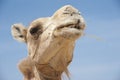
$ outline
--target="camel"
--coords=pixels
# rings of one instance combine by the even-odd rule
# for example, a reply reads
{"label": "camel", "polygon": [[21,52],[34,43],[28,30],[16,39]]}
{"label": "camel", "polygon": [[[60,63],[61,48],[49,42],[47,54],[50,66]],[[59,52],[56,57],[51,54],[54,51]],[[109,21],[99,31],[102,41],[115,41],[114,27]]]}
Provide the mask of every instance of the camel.
{"label": "camel", "polygon": [[24,80],[61,80],[61,76],[64,72],[68,75],[69,75],[68,68],[68,66],[71,62],[73,57],[73,53],[75,45],[76,40],[83,35],[85,27],[85,22],[82,16],[78,10],[72,6],[70,5],[66,5],[56,11],[51,17],[38,18],[38,19],[32,21],[28,27],[23,26],[25,25],[19,24],[13,24],[11,28],[11,31],[13,38],[21,42],[23,42],[27,44],[28,52],[28,56],[24,59],[20,61],[18,65],[19,69],[22,73],[24,77]]}

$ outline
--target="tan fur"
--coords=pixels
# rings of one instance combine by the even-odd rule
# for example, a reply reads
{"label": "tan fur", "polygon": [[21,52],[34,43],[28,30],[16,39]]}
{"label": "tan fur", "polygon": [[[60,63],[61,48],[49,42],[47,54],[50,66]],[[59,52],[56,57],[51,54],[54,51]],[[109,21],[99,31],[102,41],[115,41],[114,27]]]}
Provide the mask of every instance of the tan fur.
{"label": "tan fur", "polygon": [[29,80],[33,78],[34,78],[33,67],[34,65],[31,59],[29,57],[24,59],[18,64],[19,69],[23,74],[24,76],[24,80]]}
{"label": "tan fur", "polygon": [[22,72],[24,76],[24,80],[61,80],[61,75],[64,71],[68,75],[69,75],[67,67],[70,63],[72,60],[73,56],[73,52],[75,44],[75,42],[79,37],[83,35],[83,32],[85,27],[85,23],[83,18],[77,9],[69,5],[66,5],[55,12],[51,17],[41,18],[37,19],[32,22],[31,23],[28,28],[26,28],[22,25],[17,24],[13,25],[12,30],[12,34],[15,39],[19,41],[26,42],[28,49],[28,53],[29,53],[27,58],[23,60],[19,63],[19,68],[21,72]]}

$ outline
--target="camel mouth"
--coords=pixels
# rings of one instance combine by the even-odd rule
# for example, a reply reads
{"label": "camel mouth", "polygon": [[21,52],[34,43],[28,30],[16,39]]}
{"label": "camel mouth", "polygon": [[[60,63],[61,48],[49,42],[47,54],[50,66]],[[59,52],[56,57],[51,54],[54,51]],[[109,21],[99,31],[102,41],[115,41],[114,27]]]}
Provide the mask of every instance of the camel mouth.
{"label": "camel mouth", "polygon": [[57,28],[58,30],[67,28],[71,29],[69,28],[74,29],[80,30],[81,29],[79,25],[71,24],[67,24],[69,25],[61,26]]}
{"label": "camel mouth", "polygon": [[77,19],[73,20],[71,20],[65,24],[60,25],[55,29],[54,34],[57,38],[57,36],[62,36],[60,37],[71,40],[75,40],[79,38],[81,36],[82,36],[85,26],[85,23],[80,21],[80,19],[75,20]]}
{"label": "camel mouth", "polygon": [[61,26],[57,27],[57,30],[66,29],[70,29],[83,30],[84,28],[82,24],[81,26],[82,22],[81,24],[79,19],[76,24],[70,23],[63,25],[59,25]]}

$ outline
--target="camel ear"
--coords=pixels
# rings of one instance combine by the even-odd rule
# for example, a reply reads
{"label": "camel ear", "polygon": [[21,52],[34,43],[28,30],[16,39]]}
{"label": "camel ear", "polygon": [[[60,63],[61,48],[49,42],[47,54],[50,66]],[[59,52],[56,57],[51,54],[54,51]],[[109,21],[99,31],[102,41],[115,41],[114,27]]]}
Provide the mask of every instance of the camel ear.
{"label": "camel ear", "polygon": [[27,30],[22,24],[13,24],[11,28],[11,31],[13,38],[20,42],[26,42],[26,38]]}

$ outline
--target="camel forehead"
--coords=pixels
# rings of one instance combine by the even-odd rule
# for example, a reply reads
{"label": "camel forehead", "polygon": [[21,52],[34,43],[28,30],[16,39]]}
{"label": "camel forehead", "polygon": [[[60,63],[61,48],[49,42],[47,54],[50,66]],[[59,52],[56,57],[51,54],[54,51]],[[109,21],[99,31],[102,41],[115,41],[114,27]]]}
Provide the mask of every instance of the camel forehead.
{"label": "camel forehead", "polygon": [[33,21],[30,25],[30,27],[36,26],[39,25],[43,25],[47,24],[48,21],[49,23],[49,17],[44,17],[46,18],[39,18]]}

